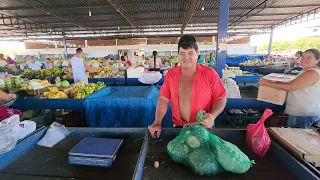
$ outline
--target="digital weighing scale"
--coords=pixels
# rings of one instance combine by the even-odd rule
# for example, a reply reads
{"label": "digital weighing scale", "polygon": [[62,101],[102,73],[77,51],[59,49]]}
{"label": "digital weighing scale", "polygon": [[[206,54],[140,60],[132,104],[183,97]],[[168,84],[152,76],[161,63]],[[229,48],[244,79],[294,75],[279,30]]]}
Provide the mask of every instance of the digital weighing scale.
{"label": "digital weighing scale", "polygon": [[78,165],[94,166],[107,167],[111,167],[114,160],[115,160],[117,151],[118,151],[123,141],[122,139],[97,138],[87,137],[82,140],[74,147],[69,151],[69,155],[68,160],[69,164]]}

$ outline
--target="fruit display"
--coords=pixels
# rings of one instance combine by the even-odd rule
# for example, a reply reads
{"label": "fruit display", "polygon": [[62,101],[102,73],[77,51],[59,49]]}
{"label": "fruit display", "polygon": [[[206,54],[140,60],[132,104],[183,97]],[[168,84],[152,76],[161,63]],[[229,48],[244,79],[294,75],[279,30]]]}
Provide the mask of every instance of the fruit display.
{"label": "fruit display", "polygon": [[55,86],[57,87],[61,87],[68,88],[70,85],[70,83],[66,80],[62,81],[63,82],[60,81],[56,82]]}
{"label": "fruit display", "polygon": [[250,60],[245,62],[239,63],[239,65],[244,66],[264,66],[268,65],[268,62],[260,60]]}
{"label": "fruit display", "polygon": [[11,74],[18,74],[22,72],[16,68],[18,67],[14,66],[7,65],[7,66],[0,67],[0,72],[7,72]]}
{"label": "fruit display", "polygon": [[[92,68],[90,73],[87,73],[87,77],[90,78],[125,78],[126,72],[126,68],[124,67],[116,66],[115,64],[115,66],[99,68]],[[63,77],[65,79],[72,79],[73,77],[71,70],[67,71]]]}
{"label": "fruit display", "polygon": [[95,68],[91,68],[92,73],[99,73],[103,70],[99,67]]}
{"label": "fruit display", "polygon": [[0,89],[5,90],[9,90],[13,88],[20,88],[21,84],[25,83],[24,82],[24,80],[19,77],[11,77],[9,76],[4,79],[0,79]]}
{"label": "fruit display", "polygon": [[51,87],[48,92],[43,92],[43,96],[46,98],[53,99],[67,99],[68,97],[65,92],[59,91],[60,90],[56,87]]}
{"label": "fruit display", "polygon": [[179,61],[178,57],[175,57],[171,59],[171,63],[174,64],[180,63],[179,62]]}
{"label": "fruit display", "polygon": [[20,85],[20,89],[23,90],[37,90],[52,86],[50,82],[47,80],[42,80],[35,79],[31,80],[29,82],[25,82]]}
{"label": "fruit display", "polygon": [[99,81],[100,82],[94,83],[90,83],[88,84],[81,82],[76,83],[71,85],[71,87],[63,91],[71,98],[82,99],[92,94],[96,91],[101,90],[105,85],[104,83]]}
{"label": "fruit display", "polygon": [[98,81],[96,84],[96,90],[100,90],[105,87],[105,83]]}
{"label": "fruit display", "polygon": [[83,88],[79,91],[77,92],[74,98],[78,99],[82,99],[94,93],[95,89],[95,85],[94,83],[90,83],[88,84]]}
{"label": "fruit display", "polygon": [[29,90],[36,90],[45,88],[46,86],[41,83],[41,81],[37,80],[32,80],[29,82],[28,89]]}
{"label": "fruit display", "polygon": [[63,70],[57,67],[56,68],[50,69],[33,70],[28,70],[30,69],[25,70],[21,76],[24,78],[31,79],[44,79],[49,78],[55,76],[63,76],[65,74]]}
{"label": "fruit display", "polygon": [[64,91],[69,97],[74,98],[78,92],[80,92],[86,85],[87,84],[83,82],[80,82],[72,84],[70,88],[69,88]]}

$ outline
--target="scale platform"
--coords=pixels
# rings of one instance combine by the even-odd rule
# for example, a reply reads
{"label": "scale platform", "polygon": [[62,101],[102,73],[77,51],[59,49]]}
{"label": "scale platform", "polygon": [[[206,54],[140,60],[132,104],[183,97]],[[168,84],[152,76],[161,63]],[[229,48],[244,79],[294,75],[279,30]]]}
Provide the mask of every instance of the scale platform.
{"label": "scale platform", "polygon": [[75,146],[69,151],[69,155],[68,160],[69,164],[76,165],[94,166],[107,167],[111,167],[113,162],[114,161],[115,161],[117,151],[118,151],[123,141],[122,139],[97,138],[87,137],[82,140]]}

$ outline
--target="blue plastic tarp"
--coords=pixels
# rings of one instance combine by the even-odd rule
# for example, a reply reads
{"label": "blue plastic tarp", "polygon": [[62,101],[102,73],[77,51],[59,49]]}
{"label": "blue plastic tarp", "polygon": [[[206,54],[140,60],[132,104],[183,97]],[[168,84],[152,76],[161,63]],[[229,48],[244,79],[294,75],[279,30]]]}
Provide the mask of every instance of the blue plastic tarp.
{"label": "blue plastic tarp", "polygon": [[246,76],[236,76],[235,78],[231,78],[238,83],[244,83],[248,82],[255,83],[259,82],[259,81],[262,76],[256,75],[250,75]]}
{"label": "blue plastic tarp", "polygon": [[[106,88],[99,92],[85,99],[84,103],[84,107],[86,116],[86,125],[90,127],[146,127],[154,122],[156,106],[158,101],[159,93],[159,88],[155,86],[125,86],[123,87],[110,87]],[[171,108],[169,108],[167,113],[163,120],[162,127],[173,127],[172,120]]]}
{"label": "blue plastic tarp", "polygon": [[11,108],[22,109],[79,109],[83,108],[83,99],[42,99],[31,96],[33,97],[23,98],[18,98],[15,102],[11,107]]}
{"label": "blue plastic tarp", "polygon": [[240,56],[235,56],[227,57],[226,62],[228,64],[237,64],[248,61],[249,60],[253,60],[251,59],[255,60],[260,59],[258,60],[263,60],[267,57],[264,55],[238,55]]}
{"label": "blue plastic tarp", "polygon": [[253,72],[257,69],[259,69],[265,66],[239,66],[241,70],[251,72]]}
{"label": "blue plastic tarp", "polygon": [[[104,82],[106,84],[124,85],[126,84],[126,79],[124,78],[89,78],[88,81],[90,83],[97,83],[99,81]],[[66,80],[70,83],[73,83],[74,81],[74,79],[64,79]]]}
{"label": "blue plastic tarp", "polygon": [[[129,86],[146,85],[142,83],[137,79],[139,78],[126,78],[126,84]],[[161,85],[163,84],[164,80],[163,76],[156,84]]]}

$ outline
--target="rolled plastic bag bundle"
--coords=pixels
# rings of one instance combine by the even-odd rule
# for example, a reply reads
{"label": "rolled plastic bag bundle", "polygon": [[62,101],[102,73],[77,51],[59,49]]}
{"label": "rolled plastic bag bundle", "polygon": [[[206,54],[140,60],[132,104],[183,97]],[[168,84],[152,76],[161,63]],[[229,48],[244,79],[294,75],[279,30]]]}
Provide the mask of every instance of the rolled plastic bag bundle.
{"label": "rolled plastic bag bundle", "polygon": [[46,147],[51,148],[56,144],[62,140],[69,135],[70,131],[67,130],[65,126],[55,122],[51,124],[49,129],[47,131],[45,135],[42,139],[38,141],[37,145]]}

